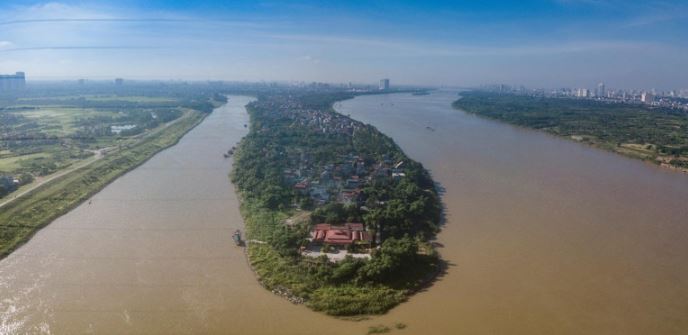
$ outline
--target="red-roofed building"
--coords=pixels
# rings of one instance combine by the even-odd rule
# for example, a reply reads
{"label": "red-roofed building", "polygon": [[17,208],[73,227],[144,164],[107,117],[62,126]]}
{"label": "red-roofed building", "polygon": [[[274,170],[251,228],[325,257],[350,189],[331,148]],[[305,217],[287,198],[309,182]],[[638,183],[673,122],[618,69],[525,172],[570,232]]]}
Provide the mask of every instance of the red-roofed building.
{"label": "red-roofed building", "polygon": [[315,225],[311,232],[312,241],[316,243],[325,243],[333,245],[349,245],[357,242],[370,243],[372,239],[369,234],[364,228],[363,224],[359,223],[346,223],[342,225],[319,224]]}
{"label": "red-roofed building", "polygon": [[305,194],[307,193],[309,185],[309,181],[307,180],[303,180],[303,181],[296,183],[293,187],[294,189],[300,193]]}

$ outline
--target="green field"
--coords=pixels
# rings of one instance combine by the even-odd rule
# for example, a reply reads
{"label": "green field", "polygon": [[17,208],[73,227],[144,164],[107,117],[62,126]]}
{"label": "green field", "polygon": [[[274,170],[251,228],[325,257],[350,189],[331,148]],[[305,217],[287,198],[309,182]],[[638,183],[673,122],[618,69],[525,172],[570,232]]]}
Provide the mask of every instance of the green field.
{"label": "green field", "polygon": [[80,108],[56,106],[41,106],[34,110],[17,112],[12,113],[18,116],[22,116],[26,118],[28,122],[34,122],[38,123],[40,128],[43,129],[43,133],[52,136],[67,136],[75,134],[84,123],[90,120],[95,120],[99,118],[115,118],[118,113],[111,111],[99,110],[88,108]]}
{"label": "green field", "polygon": [[[126,95],[122,96],[118,95],[72,95],[70,96],[63,96],[51,98],[51,100],[60,100],[64,101],[78,99],[83,99],[93,101],[123,101],[127,102],[150,103],[173,102],[177,101],[176,99],[171,97],[149,96],[130,96]],[[45,100],[45,98],[22,98],[17,100],[22,103],[31,103]]]}
{"label": "green field", "polygon": [[37,153],[18,156],[13,156],[5,158],[0,158],[0,171],[11,173],[17,172],[22,166],[21,162],[38,161],[50,157],[50,154],[43,152]]}

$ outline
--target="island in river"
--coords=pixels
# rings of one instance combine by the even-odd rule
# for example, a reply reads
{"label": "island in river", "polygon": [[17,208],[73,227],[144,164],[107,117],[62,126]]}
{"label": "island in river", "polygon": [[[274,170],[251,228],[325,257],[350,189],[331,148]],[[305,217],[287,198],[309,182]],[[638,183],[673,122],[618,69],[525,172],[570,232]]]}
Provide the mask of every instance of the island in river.
{"label": "island in river", "polygon": [[260,281],[266,288],[296,303],[304,303],[310,308],[332,315],[356,315],[384,313],[401,302],[439,273],[441,262],[430,241],[440,229],[441,205],[433,180],[421,164],[408,158],[394,142],[375,128],[338,113],[332,109],[334,102],[354,97],[347,92],[285,92],[259,95],[257,100],[247,106],[251,121],[250,131],[237,148],[232,179],[243,199],[241,209],[246,224],[250,262]]}

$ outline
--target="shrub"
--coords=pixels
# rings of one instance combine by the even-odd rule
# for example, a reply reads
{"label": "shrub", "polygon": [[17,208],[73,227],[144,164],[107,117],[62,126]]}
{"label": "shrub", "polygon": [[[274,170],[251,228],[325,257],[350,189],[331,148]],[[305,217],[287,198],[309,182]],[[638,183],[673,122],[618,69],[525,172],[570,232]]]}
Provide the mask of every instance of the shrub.
{"label": "shrub", "polygon": [[364,287],[360,287],[349,285],[344,286],[334,287],[328,286],[319,288],[312,293],[308,305],[315,310],[322,311],[332,315],[344,315],[377,314],[382,313],[405,300],[405,291],[392,289],[384,286]]}

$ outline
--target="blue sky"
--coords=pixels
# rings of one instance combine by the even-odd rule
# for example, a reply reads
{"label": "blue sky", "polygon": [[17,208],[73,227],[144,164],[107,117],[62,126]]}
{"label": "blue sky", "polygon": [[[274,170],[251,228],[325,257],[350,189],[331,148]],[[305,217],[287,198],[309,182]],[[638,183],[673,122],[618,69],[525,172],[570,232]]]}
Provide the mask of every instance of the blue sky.
{"label": "blue sky", "polygon": [[47,79],[108,78],[201,80],[210,79],[253,81],[268,80],[373,83],[379,78],[390,77],[393,83],[451,85],[465,86],[500,82],[538,87],[591,87],[601,80],[611,87],[636,88],[688,88],[688,1],[563,0],[517,1],[205,1],[65,1],[52,2],[4,0],[0,4],[0,73],[25,70],[30,78]]}

